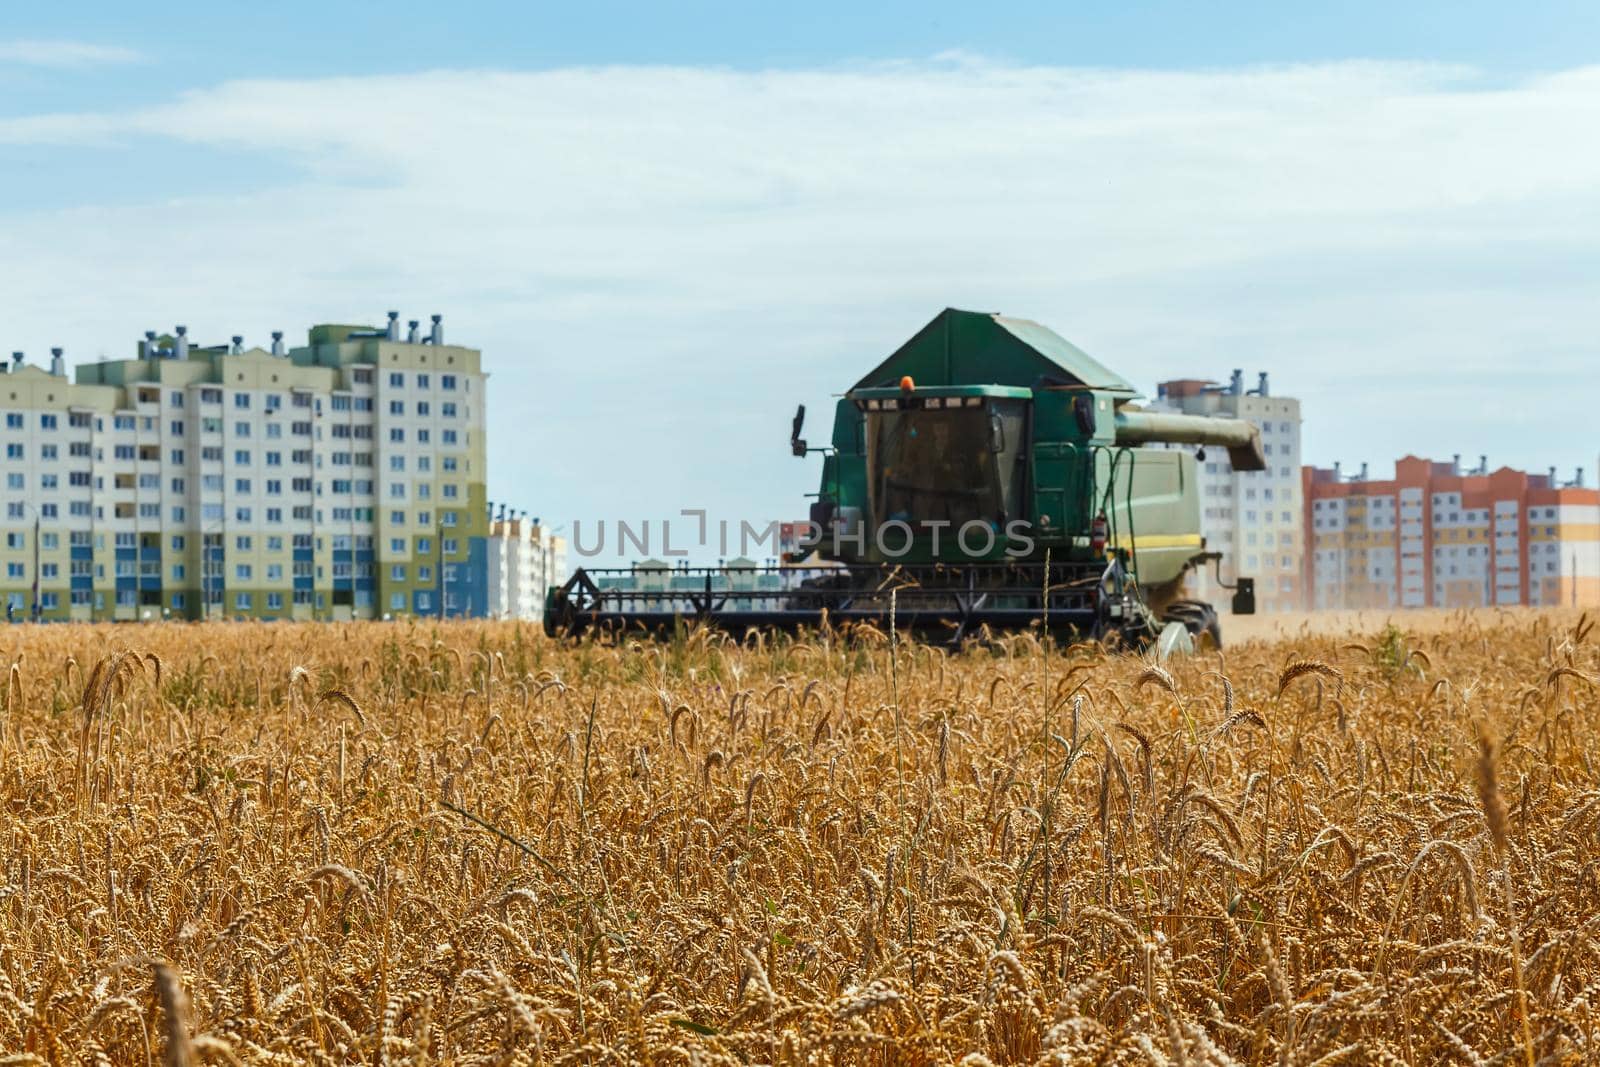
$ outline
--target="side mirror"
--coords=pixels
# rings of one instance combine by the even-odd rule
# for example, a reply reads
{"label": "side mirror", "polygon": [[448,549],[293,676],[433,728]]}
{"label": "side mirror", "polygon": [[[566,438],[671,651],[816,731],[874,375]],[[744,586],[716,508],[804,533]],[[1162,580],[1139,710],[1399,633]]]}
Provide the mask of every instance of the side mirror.
{"label": "side mirror", "polygon": [[990,450],[994,453],[999,453],[1005,450],[1005,436],[1003,423],[998,413],[990,412]]}
{"label": "side mirror", "polygon": [[1077,426],[1083,436],[1091,439],[1095,434],[1097,426],[1095,407],[1095,399],[1092,394],[1080,393],[1073,397],[1073,412]]}
{"label": "side mirror", "polygon": [[1233,595],[1231,604],[1233,615],[1254,615],[1256,608],[1254,585],[1254,578],[1240,577],[1236,579],[1236,589]]}
{"label": "side mirror", "polygon": [[805,417],[805,406],[802,404],[797,407],[796,413],[793,419],[790,442],[792,454],[799,457],[804,457],[807,452],[807,442],[800,437]]}

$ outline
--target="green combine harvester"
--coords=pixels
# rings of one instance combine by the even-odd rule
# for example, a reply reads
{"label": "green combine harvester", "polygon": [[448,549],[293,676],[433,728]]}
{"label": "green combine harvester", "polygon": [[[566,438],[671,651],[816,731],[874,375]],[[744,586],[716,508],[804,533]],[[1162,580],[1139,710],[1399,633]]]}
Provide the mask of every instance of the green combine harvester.
{"label": "green combine harvester", "polygon": [[[779,568],[731,571],[725,569],[673,570],[661,581],[639,581],[632,570],[581,569],[548,596],[545,626],[550,633],[653,631],[697,620],[738,632],[870,622],[958,641],[983,629],[1041,628],[1140,646],[1178,621],[1202,644],[1221,641],[1214,607],[1182,596],[1184,575],[1221,559],[1201,537],[1197,464],[1207,446],[1226,449],[1235,471],[1265,469],[1258,430],[1244,421],[1143,410],[1132,385],[1053,332],[1029,320],[947,309],[853,386],[837,403],[830,446],[813,449],[801,438],[805,408],[795,414],[790,446],[795,456],[823,453],[821,482],[801,548]],[[1254,612],[1253,580],[1241,577],[1233,588],[1233,613]]]}

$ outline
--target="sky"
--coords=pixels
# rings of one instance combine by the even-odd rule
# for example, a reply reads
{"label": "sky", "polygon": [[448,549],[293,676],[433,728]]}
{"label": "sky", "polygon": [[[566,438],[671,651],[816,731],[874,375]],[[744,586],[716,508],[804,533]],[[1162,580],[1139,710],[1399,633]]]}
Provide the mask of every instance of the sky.
{"label": "sky", "polygon": [[1270,371],[1274,391],[1302,399],[1306,461],[1387,471],[1406,452],[1600,475],[1594,405],[1600,394],[1600,4],[1350,3],[1297,12],[1282,4],[584,4],[287,4],[43,4],[0,14],[0,351],[66,348],[70,363],[131,354],[142,331],[185,323],[198,343],[302,336],[310,323],[443,317],[447,341],[481,347],[490,376],[489,495],[551,522],[661,519],[695,507],[735,522],[803,517],[821,462],[788,455],[789,418],[806,403],[812,442],[826,439],[835,396],[947,305],[1041,320],[1148,391],[1162,379]]}

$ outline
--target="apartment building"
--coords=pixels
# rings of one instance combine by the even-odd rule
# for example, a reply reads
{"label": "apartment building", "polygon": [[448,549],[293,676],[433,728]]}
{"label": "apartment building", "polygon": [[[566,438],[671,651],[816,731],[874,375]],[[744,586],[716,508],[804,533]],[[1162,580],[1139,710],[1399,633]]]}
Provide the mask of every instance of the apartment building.
{"label": "apartment building", "polygon": [[507,515],[503,509],[490,525],[488,544],[488,615],[493,618],[541,621],[544,615],[545,598],[549,588],[563,582],[566,570],[566,540],[539,524],[537,519],[529,521],[524,513]]}
{"label": "apartment building", "polygon": [[[1258,612],[1300,611],[1303,604],[1304,521],[1301,500],[1301,413],[1298,399],[1271,395],[1268,373],[1260,372],[1255,389],[1245,389],[1243,370],[1234,369],[1227,384],[1201,379],[1181,379],[1159,383],[1152,408],[1188,414],[1239,418],[1259,427],[1268,469],[1257,472],[1235,472],[1224,449],[1206,449],[1198,463],[1202,532],[1209,550],[1221,552],[1220,574],[1230,586],[1238,575],[1255,577]],[[1225,612],[1231,600],[1226,589],[1218,588],[1216,567],[1191,574],[1187,586],[1190,596],[1209,601]]]}
{"label": "apartment building", "polygon": [[1563,483],[1553,467],[1544,475],[1503,468],[1491,472],[1484,457],[1475,470],[1463,471],[1459,455],[1449,463],[1408,456],[1396,462],[1393,479],[1368,480],[1365,464],[1355,478],[1344,475],[1337,464],[1332,469],[1304,469],[1305,524],[1310,536],[1305,578],[1313,608],[1457,607],[1491,605],[1586,606],[1600,604],[1600,491],[1583,487],[1582,470]]}
{"label": "apartment building", "polygon": [[29,365],[19,352],[0,376],[0,444],[6,458],[0,593],[10,616],[52,619],[249,618],[371,618],[386,615],[485,615],[488,609],[484,415],[485,382],[479,350],[444,344],[441,316],[424,336],[414,320],[403,339],[396,312],[385,327],[320,325],[310,328],[307,345],[287,351],[276,332],[270,348],[192,345],[182,325],[168,335],[145,334],[136,358],[83,364],[69,382],[59,348],[47,368]]}

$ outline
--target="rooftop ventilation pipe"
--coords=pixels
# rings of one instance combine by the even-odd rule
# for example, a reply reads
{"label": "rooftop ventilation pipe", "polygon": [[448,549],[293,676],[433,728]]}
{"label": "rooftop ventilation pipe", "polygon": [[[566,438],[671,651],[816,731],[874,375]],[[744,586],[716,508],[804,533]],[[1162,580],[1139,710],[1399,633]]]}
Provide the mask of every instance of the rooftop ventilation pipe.
{"label": "rooftop ventilation pipe", "polygon": [[1461,472],[1460,464],[1461,454],[1456,453],[1452,455],[1451,471],[1452,475],[1459,476]]}
{"label": "rooftop ventilation pipe", "polygon": [[1231,373],[1229,391],[1231,395],[1238,396],[1243,395],[1244,391],[1243,382],[1244,371],[1239,368],[1234,368]]}
{"label": "rooftop ventilation pipe", "polygon": [[391,310],[387,312],[388,317],[388,321],[386,329],[386,339],[390,341],[399,341],[399,312],[395,310]]}
{"label": "rooftop ventilation pipe", "polygon": [[242,354],[243,350],[243,339],[242,335],[233,335],[231,339],[232,343],[231,350],[231,354]]}
{"label": "rooftop ventilation pipe", "polygon": [[408,324],[407,343],[416,344],[420,341],[418,320],[409,320]]}
{"label": "rooftop ventilation pipe", "polygon": [[140,353],[141,359],[152,360],[158,358],[155,330],[146,330],[143,339],[140,343]]}
{"label": "rooftop ventilation pipe", "polygon": [[12,354],[13,369],[20,369],[23,365],[25,357],[23,351],[14,351]]}
{"label": "rooftop ventilation pipe", "polygon": [[1548,468],[1548,485],[1553,488],[1558,485],[1557,467],[1553,465]]}
{"label": "rooftop ventilation pipe", "polygon": [[1341,465],[1340,461],[1334,461],[1332,470],[1335,482],[1342,479],[1341,471]]}
{"label": "rooftop ventilation pipe", "polygon": [[442,315],[438,314],[431,315],[432,327],[430,333],[429,342],[434,345],[442,345],[444,341],[442,322]]}
{"label": "rooftop ventilation pipe", "polygon": [[1486,475],[1488,472],[1487,456],[1481,453],[1480,458],[1479,467],[1475,473],[1482,475]]}
{"label": "rooftop ventilation pipe", "polygon": [[64,367],[63,348],[54,346],[51,350],[51,356],[50,373],[54,376],[60,377],[64,376]]}
{"label": "rooftop ventilation pipe", "polygon": [[1359,480],[1363,482],[1367,481],[1368,477],[1368,463],[1364,461],[1363,462],[1360,467]]}
{"label": "rooftop ventilation pipe", "polygon": [[1258,374],[1258,395],[1264,398],[1269,397],[1269,379],[1268,372],[1263,371]]}
{"label": "rooftop ventilation pipe", "polygon": [[182,360],[188,358],[189,345],[187,337],[187,328],[184,324],[175,326],[176,341],[175,358]]}
{"label": "rooftop ventilation pipe", "polygon": [[283,342],[283,331],[280,330],[271,332],[272,343],[271,348],[271,355],[280,357],[285,354]]}
{"label": "rooftop ventilation pipe", "polygon": [[1584,468],[1578,467],[1575,471],[1575,477],[1573,483],[1573,487],[1582,488],[1584,485]]}

